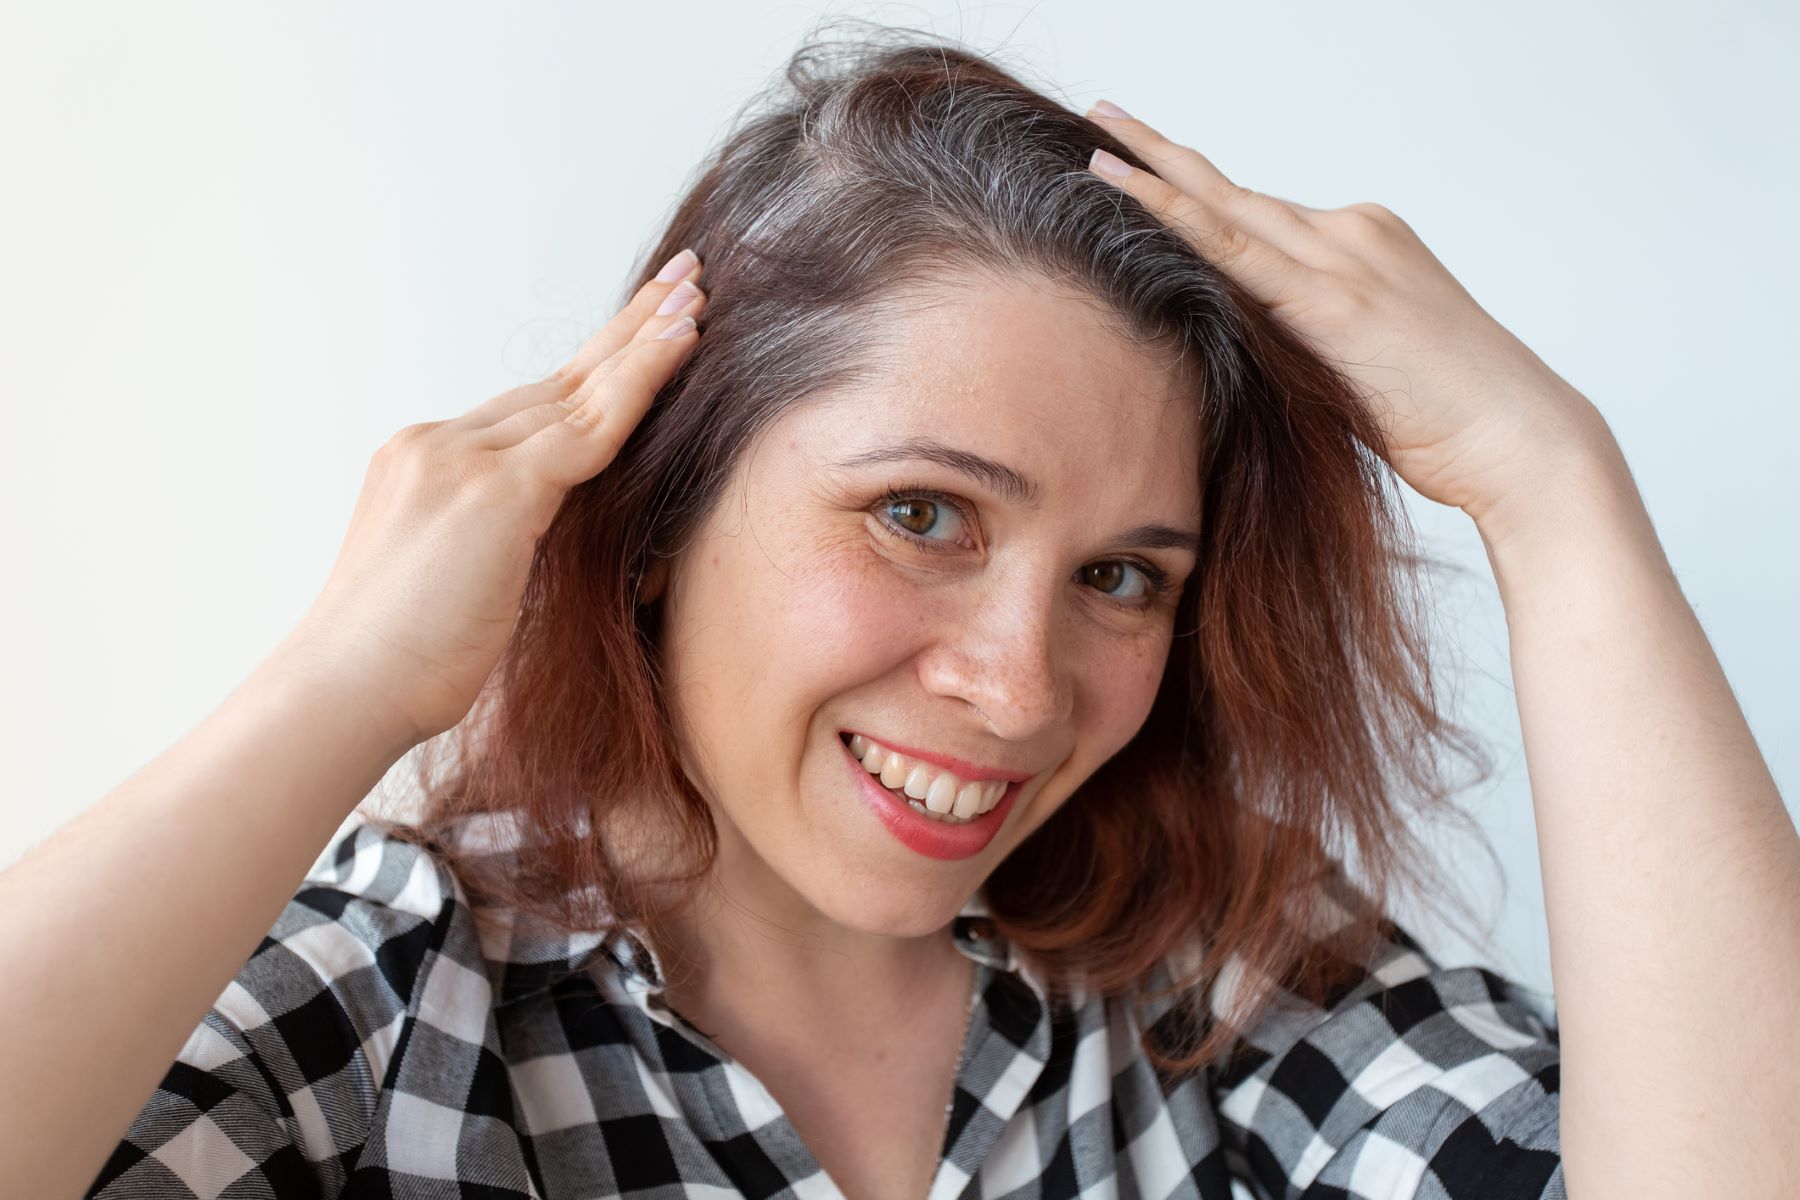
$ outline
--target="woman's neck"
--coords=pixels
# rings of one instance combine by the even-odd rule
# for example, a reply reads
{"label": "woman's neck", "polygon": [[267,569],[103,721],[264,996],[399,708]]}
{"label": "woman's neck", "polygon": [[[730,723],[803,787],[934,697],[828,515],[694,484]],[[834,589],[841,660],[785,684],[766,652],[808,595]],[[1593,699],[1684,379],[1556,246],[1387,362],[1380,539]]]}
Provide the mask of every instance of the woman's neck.
{"label": "woman's neck", "polygon": [[875,934],[840,926],[815,910],[769,914],[764,907],[735,899],[714,885],[667,919],[664,940],[655,947],[666,972],[664,999],[678,1014],[725,1045],[752,1030],[763,1043],[839,1041],[860,1045],[881,1034],[941,1023],[945,1003],[958,1008],[968,992],[974,965],[954,944],[949,925],[917,938]]}

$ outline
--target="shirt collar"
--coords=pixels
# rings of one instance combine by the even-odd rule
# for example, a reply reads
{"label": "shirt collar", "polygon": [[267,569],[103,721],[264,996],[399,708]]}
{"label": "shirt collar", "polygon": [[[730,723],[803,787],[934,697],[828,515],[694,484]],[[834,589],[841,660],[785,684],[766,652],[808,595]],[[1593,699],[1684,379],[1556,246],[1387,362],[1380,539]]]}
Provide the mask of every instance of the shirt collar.
{"label": "shirt collar", "polygon": [[[612,928],[568,934],[529,915],[494,903],[475,910],[481,947],[497,1005],[511,1004],[546,990],[561,979],[605,965],[627,991],[660,995],[667,979],[663,962],[639,927],[621,921]],[[1042,1000],[1046,1000],[1045,984],[1035,969],[998,930],[983,891],[978,888],[952,920],[952,937],[957,948],[972,960],[1018,976]],[[488,813],[462,819],[451,834],[461,852],[516,861],[520,840],[520,824],[508,813]],[[458,883],[459,900],[469,904]]]}

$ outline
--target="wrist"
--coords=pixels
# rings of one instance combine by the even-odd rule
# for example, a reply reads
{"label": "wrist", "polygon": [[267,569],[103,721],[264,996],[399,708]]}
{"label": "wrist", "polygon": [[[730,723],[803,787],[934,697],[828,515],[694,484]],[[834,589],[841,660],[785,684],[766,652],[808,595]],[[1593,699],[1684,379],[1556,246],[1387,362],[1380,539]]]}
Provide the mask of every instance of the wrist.
{"label": "wrist", "polygon": [[368,762],[381,761],[383,772],[426,738],[380,689],[379,681],[364,679],[331,656],[320,652],[296,631],[256,668],[240,690],[257,695],[258,700],[309,728],[328,725],[354,742],[345,748]]}
{"label": "wrist", "polygon": [[1643,505],[1622,451],[1597,409],[1583,399],[1573,428],[1560,433],[1551,445],[1531,454],[1524,460],[1529,464],[1509,486],[1481,502],[1464,505],[1490,554],[1514,552],[1528,546],[1578,537]]}
{"label": "wrist", "polygon": [[1515,599],[1528,590],[1568,588],[1599,563],[1653,561],[1666,565],[1666,559],[1646,506],[1620,452],[1579,462],[1573,461],[1544,476],[1537,486],[1512,494],[1505,503],[1493,505],[1476,522],[1503,600]]}

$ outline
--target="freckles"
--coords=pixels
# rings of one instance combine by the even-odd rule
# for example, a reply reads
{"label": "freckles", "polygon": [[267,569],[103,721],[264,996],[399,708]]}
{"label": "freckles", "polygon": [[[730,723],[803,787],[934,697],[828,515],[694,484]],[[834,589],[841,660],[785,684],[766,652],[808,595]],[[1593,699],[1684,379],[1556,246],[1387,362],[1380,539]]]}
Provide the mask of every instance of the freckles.
{"label": "freckles", "polygon": [[1104,676],[1103,688],[1110,698],[1106,711],[1134,729],[1149,712],[1167,669],[1169,646],[1167,638],[1129,639],[1116,648]]}

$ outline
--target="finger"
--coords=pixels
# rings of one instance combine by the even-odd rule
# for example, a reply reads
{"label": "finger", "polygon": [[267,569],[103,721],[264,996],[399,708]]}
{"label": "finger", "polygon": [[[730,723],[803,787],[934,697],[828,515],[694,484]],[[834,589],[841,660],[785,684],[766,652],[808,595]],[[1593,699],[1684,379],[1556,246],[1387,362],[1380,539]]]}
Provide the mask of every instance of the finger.
{"label": "finger", "polygon": [[694,281],[702,268],[691,250],[684,250],[669,261],[655,279],[646,282],[627,305],[585,343],[569,361],[545,378],[506,391],[445,424],[462,431],[485,429],[533,407],[565,398],[574,392],[589,373],[638,334],[669,294],[686,282]]}
{"label": "finger", "polygon": [[582,346],[560,372],[566,376],[583,379],[596,366],[608,359],[637,334],[670,294],[683,283],[699,279],[702,267],[694,250],[684,249],[671,259],[655,278],[645,283],[621,312]]}
{"label": "finger", "polygon": [[680,289],[670,293],[670,298],[680,300],[669,312],[653,314],[632,340],[610,359],[597,367],[578,385],[518,411],[479,433],[480,444],[487,449],[498,450],[517,445],[550,425],[567,418],[570,413],[600,394],[610,375],[639,350],[641,343],[657,341],[661,333],[677,323],[684,316],[698,319],[707,301],[705,293],[696,288],[683,299]]}
{"label": "finger", "polygon": [[1304,269],[1299,263],[1257,235],[1241,220],[1214,208],[1153,173],[1132,167],[1103,149],[1095,149],[1089,169],[1135,197],[1162,220],[1179,232],[1204,258],[1224,269],[1264,302],[1273,304],[1290,291]]}
{"label": "finger", "polygon": [[578,385],[578,381],[561,379],[554,376],[515,387],[499,394],[457,417],[442,423],[445,428],[462,432],[483,431],[519,412],[541,405],[550,404],[572,392]]}
{"label": "finger", "polygon": [[1208,192],[1224,192],[1237,185],[1195,149],[1180,145],[1165,137],[1139,119],[1132,117],[1103,99],[1089,109],[1085,116],[1122,141],[1160,176],[1182,188],[1200,194]]}
{"label": "finger", "polygon": [[1308,252],[1321,236],[1298,205],[1237,185],[1198,150],[1169,139],[1135,117],[1110,115],[1098,107],[1100,103],[1086,115],[1118,138],[1166,182],[1224,216],[1244,230],[1298,261],[1310,261]]}
{"label": "finger", "polygon": [[546,481],[566,489],[590,478],[611,463],[658,393],[697,344],[699,335],[692,313],[682,313],[659,318],[662,333],[629,347],[604,379],[591,376],[565,408],[562,418],[548,423],[504,452],[528,456]]}

